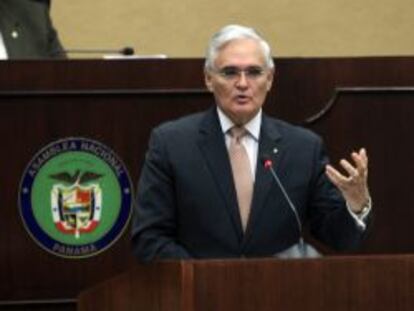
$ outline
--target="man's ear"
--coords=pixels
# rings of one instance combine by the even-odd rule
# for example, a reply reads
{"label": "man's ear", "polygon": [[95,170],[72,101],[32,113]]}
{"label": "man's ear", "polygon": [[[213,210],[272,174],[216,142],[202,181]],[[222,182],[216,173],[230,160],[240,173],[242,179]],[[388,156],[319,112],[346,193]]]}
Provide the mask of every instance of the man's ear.
{"label": "man's ear", "polygon": [[276,75],[275,69],[274,68],[270,70],[267,77],[267,91],[270,91]]}
{"label": "man's ear", "polygon": [[212,81],[213,78],[211,73],[207,70],[204,71],[204,76],[205,84],[207,88],[210,92],[213,92],[213,88]]}

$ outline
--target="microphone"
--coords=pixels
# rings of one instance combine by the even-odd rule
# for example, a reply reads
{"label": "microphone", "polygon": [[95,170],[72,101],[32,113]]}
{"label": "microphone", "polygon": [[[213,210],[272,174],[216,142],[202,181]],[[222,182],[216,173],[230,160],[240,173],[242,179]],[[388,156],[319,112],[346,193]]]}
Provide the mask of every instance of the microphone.
{"label": "microphone", "polygon": [[273,168],[273,162],[270,157],[269,155],[265,154],[261,156],[261,161],[265,169],[269,171],[273,177],[287,202],[295,217],[300,237],[299,240],[299,250],[301,254],[305,254],[305,242],[304,244],[302,225],[298,212],[295,206],[289,196],[285,188],[281,182],[278,176]]}
{"label": "microphone", "polygon": [[71,54],[118,54],[126,56],[129,56],[134,55],[135,52],[133,47],[124,47],[120,49],[68,49],[64,50],[64,53]]}
{"label": "microphone", "polygon": [[269,171],[276,182],[284,197],[293,213],[294,214],[298,229],[300,235],[298,243],[287,249],[279,253],[275,254],[276,257],[281,258],[287,259],[292,258],[318,258],[322,256],[315,248],[308,244],[304,242],[303,236],[303,232],[302,223],[299,216],[297,209],[290,198],[286,190],[275,171],[273,167],[273,162],[270,156],[264,153],[260,158],[260,159],[265,169]]}

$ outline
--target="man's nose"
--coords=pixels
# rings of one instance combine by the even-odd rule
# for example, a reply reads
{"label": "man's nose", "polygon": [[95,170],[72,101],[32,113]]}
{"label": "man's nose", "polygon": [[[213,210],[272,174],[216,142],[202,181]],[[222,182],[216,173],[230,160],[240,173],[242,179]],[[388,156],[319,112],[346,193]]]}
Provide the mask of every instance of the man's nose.
{"label": "man's nose", "polygon": [[239,76],[237,78],[236,82],[236,86],[240,88],[246,88],[248,85],[247,77],[245,72],[244,71],[240,71]]}

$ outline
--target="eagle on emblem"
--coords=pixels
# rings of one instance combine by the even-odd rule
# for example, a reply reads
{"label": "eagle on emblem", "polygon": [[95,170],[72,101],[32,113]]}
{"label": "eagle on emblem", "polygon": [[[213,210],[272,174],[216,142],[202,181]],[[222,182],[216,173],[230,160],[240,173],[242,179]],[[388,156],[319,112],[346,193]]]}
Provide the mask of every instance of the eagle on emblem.
{"label": "eagle on emblem", "polygon": [[55,174],[49,175],[49,177],[55,180],[63,182],[70,184],[74,184],[76,183],[80,184],[84,184],[88,182],[96,180],[102,177],[104,175],[86,171],[82,174],[80,170],[76,170],[74,174],[71,174],[67,172],[60,172]]}

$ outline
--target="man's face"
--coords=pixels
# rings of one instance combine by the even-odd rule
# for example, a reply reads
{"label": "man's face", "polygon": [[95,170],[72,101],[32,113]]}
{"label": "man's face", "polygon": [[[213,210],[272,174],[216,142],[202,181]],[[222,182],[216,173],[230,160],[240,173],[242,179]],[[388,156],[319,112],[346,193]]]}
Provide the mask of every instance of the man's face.
{"label": "man's face", "polygon": [[255,40],[246,38],[231,41],[224,45],[219,52],[213,64],[214,68],[206,71],[205,76],[206,87],[214,94],[217,104],[234,123],[240,125],[244,124],[251,120],[258,112],[264,103],[267,93],[271,87],[273,79],[273,70],[267,68],[264,55],[259,43]]}

